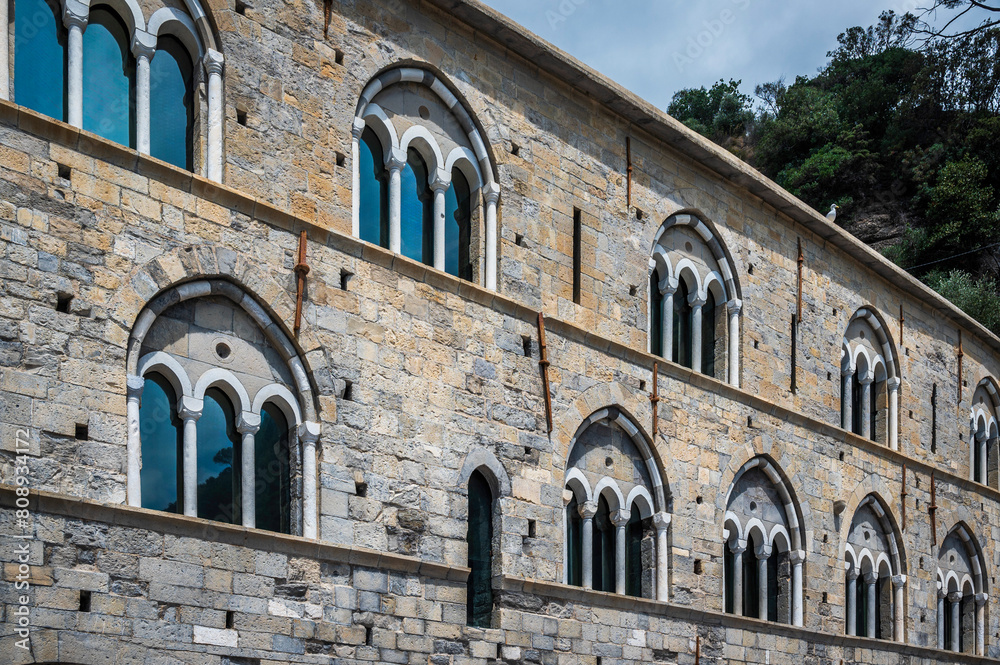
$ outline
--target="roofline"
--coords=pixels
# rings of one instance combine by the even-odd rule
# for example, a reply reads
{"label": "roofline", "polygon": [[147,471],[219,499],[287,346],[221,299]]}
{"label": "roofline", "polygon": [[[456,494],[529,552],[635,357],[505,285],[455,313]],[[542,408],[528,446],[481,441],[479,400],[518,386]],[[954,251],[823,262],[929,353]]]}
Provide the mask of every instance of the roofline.
{"label": "roofline", "polygon": [[893,284],[982,338],[996,353],[1000,354],[1000,338],[942,296],[841,228],[742,160],[687,127],[655,106],[536,35],[511,19],[476,0],[424,0],[497,42],[545,72],[575,88],[677,151],[748,191],[818,236],[842,250]]}

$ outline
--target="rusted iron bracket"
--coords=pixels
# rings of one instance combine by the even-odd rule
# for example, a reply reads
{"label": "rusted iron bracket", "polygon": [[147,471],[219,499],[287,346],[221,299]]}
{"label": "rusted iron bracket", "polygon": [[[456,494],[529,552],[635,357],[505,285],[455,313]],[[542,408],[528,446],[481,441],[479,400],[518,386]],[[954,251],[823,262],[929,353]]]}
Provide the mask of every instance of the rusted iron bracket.
{"label": "rusted iron bracket", "polygon": [[700,635],[696,635],[696,642],[695,661],[695,665],[700,665]]}
{"label": "rusted iron bracket", "polygon": [[658,404],[660,400],[658,392],[658,362],[654,362],[652,381],[652,393],[650,397],[652,416],[652,426],[651,435],[654,441],[657,434],[658,422]]}
{"label": "rusted iron bracket", "polygon": [[906,499],[908,495],[907,489],[906,476],[907,468],[905,462],[902,466],[902,478],[901,482],[902,488],[900,495],[901,517],[901,530],[905,532],[906,526]]}
{"label": "rusted iron bracket", "polygon": [[331,19],[332,5],[332,0],[324,0],[324,39],[328,38],[328,31]]}
{"label": "rusted iron bracket", "polygon": [[547,358],[547,347],[545,335],[544,316],[542,312],[539,312],[538,317],[539,343],[540,350],[539,363],[541,370],[543,384],[546,412],[547,430],[550,434],[553,428],[552,417],[551,394],[548,373],[549,362]]}
{"label": "rusted iron bracket", "polygon": [[958,403],[960,406],[962,399],[963,375],[963,365],[964,351],[963,346],[962,331],[958,330],[958,348],[957,352],[958,366],[958,375],[957,398]]}
{"label": "rusted iron bracket", "polygon": [[900,340],[900,347],[904,346],[903,345],[904,333],[904,326],[905,320],[902,303],[900,303],[899,308],[899,318]]}
{"label": "rusted iron bracket", "polygon": [[937,544],[936,531],[936,513],[937,509],[936,500],[936,481],[935,474],[931,473],[930,498],[930,502],[928,509],[931,525],[932,544],[936,548]]}
{"label": "rusted iron bracket", "polygon": [[306,277],[310,270],[306,262],[307,233],[304,229],[300,235],[298,251],[298,260],[294,268],[297,279],[297,289],[296,304],[294,326],[294,333],[298,334],[301,324],[302,308]]}
{"label": "rusted iron bracket", "polygon": [[631,144],[630,137],[626,135],[626,154],[627,166],[626,170],[627,180],[627,212],[631,212],[632,186],[632,174],[633,170],[631,152]]}

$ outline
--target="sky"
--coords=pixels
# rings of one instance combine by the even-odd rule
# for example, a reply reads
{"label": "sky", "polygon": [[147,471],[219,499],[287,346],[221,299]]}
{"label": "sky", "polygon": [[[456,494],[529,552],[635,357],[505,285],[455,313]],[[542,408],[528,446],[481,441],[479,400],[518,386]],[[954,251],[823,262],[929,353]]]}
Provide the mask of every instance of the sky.
{"label": "sky", "polygon": [[709,86],[720,79],[742,79],[744,92],[752,94],[755,85],[784,77],[789,84],[798,75],[813,76],[827,61],[826,53],[837,48],[837,35],[852,26],[871,26],[883,10],[891,9],[900,14],[922,7],[927,0],[705,0],[483,0],[488,5],[662,109],[666,109],[674,92],[685,88]]}

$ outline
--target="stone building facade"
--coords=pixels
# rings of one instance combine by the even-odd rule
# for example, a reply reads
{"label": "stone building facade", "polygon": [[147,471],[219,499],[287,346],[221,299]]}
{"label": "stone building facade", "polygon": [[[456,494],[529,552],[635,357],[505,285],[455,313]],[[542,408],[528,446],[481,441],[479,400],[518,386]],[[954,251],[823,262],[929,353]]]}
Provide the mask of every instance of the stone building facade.
{"label": "stone building facade", "polygon": [[[96,103],[86,88],[95,32],[91,4],[66,0],[22,32],[14,0],[0,104],[0,455],[1,661],[13,663],[431,663],[435,665],[679,663],[970,663],[1000,657],[1000,616],[990,595],[1000,564],[993,542],[1000,528],[997,426],[1000,339],[729,154],[474,0],[310,3],[120,0],[92,7],[118,16],[136,106],[122,115],[134,130],[119,142],[85,129]],[[157,54],[163,36],[177,38],[190,59],[186,169],[156,158]],[[65,47],[65,94],[48,117],[19,102],[19,47],[47,30]]]}

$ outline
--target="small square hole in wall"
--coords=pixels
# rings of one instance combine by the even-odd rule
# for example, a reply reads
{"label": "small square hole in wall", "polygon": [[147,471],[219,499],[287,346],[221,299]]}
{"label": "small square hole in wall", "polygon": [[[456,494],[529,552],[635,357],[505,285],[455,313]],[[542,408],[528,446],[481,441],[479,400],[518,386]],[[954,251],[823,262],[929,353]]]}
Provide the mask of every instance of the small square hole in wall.
{"label": "small square hole in wall", "polygon": [[240,15],[245,15],[247,7],[245,3],[240,0],[236,0],[235,7],[236,12]]}
{"label": "small square hole in wall", "polygon": [[83,441],[89,440],[89,429],[87,424],[79,424],[79,423],[75,425],[75,439]]}
{"label": "small square hole in wall", "polygon": [[522,335],[522,349],[524,357],[531,357],[532,351],[531,338],[526,335]]}
{"label": "small square hole in wall", "polygon": [[919,562],[919,566],[922,570],[924,566],[924,558],[922,557],[920,557]]}
{"label": "small square hole in wall", "polygon": [[823,538],[823,542],[826,543],[828,542],[828,535],[826,534],[824,534]]}
{"label": "small square hole in wall", "polygon": [[906,347],[904,349],[905,356],[909,357],[909,349],[910,348]]}
{"label": "small square hole in wall", "polygon": [[640,380],[639,385],[640,392],[641,391],[645,391],[646,389],[646,381],[644,380]]}
{"label": "small square hole in wall", "polygon": [[845,457],[845,454],[842,450],[839,454],[839,459],[840,461],[844,461]]}
{"label": "small square hole in wall", "polygon": [[828,592],[823,592],[822,597],[822,602],[824,603],[828,603]]}
{"label": "small square hole in wall", "polygon": [[236,110],[237,121],[239,125],[243,126],[247,126],[247,109],[242,104],[238,104]]}
{"label": "small square hole in wall", "polygon": [[59,178],[66,180],[71,180],[71,167],[61,164],[57,164],[57,174]]}
{"label": "small square hole in wall", "polygon": [[699,495],[699,496],[696,497],[696,504],[701,505],[703,502],[703,497]]}
{"label": "small square hole in wall", "polygon": [[344,52],[340,49],[334,49],[335,59],[335,63],[338,65],[343,65],[345,57]]}
{"label": "small square hole in wall", "polygon": [[640,221],[644,219],[645,213],[640,209],[636,208],[636,219]]}
{"label": "small square hole in wall", "polygon": [[753,425],[752,416],[747,416],[747,427],[752,427]]}
{"label": "small square hole in wall", "polygon": [[345,386],[343,391],[342,398],[345,401],[353,401],[353,381],[345,379]]}
{"label": "small square hole in wall", "polygon": [[694,573],[697,575],[701,575],[703,572],[703,563],[701,559],[696,559],[694,563]]}
{"label": "small square hole in wall", "polygon": [[748,275],[753,275],[754,273],[754,268],[753,264],[749,264],[747,272],[748,272]]}
{"label": "small square hole in wall", "polygon": [[371,646],[372,644],[373,630],[373,626],[365,626],[366,635],[365,642],[366,646]]}
{"label": "small square hole in wall", "polygon": [[521,149],[519,145],[513,142],[512,141],[510,151],[511,155],[515,156],[519,156],[520,150]]}
{"label": "small square hole in wall", "polygon": [[231,610],[226,612],[226,629],[233,629],[235,625],[235,612]]}
{"label": "small square hole in wall", "polygon": [[345,154],[338,151],[335,153],[336,157],[336,167],[343,167],[346,162],[346,158]]}
{"label": "small square hole in wall", "polygon": [[629,295],[632,297],[636,296],[638,287],[634,285],[630,285],[629,290]]}
{"label": "small square hole in wall", "polygon": [[759,341],[754,339],[753,344],[754,349],[759,349]]}
{"label": "small square hole in wall", "polygon": [[348,291],[350,282],[354,275],[354,274],[346,270],[342,269],[340,275],[340,288],[344,291]]}
{"label": "small square hole in wall", "polygon": [[529,519],[527,525],[527,537],[532,538],[536,538],[536,521],[532,519]]}
{"label": "small square hole in wall", "polygon": [[963,387],[968,387],[968,382],[967,380],[963,380]]}
{"label": "small square hole in wall", "polygon": [[832,313],[833,316],[837,316],[838,311],[837,308],[833,308]]}
{"label": "small square hole in wall", "polygon": [[515,234],[515,245],[522,247],[526,246],[525,245],[524,236],[521,234]]}
{"label": "small square hole in wall", "polygon": [[70,311],[70,305],[73,298],[72,294],[60,293],[57,295],[56,310],[58,312],[68,314]]}
{"label": "small square hole in wall", "polygon": [[365,498],[367,495],[368,484],[362,480],[355,479],[355,495],[361,498]]}
{"label": "small square hole in wall", "polygon": [[909,412],[909,418],[912,419],[914,418],[913,412],[911,409]]}
{"label": "small square hole in wall", "polygon": [[524,446],[523,453],[524,458],[529,458],[533,455],[534,449],[529,446]]}
{"label": "small square hole in wall", "polygon": [[91,591],[87,590],[81,590],[79,598],[79,612],[91,612],[91,607],[92,595]]}
{"label": "small square hole in wall", "polygon": [[827,372],[827,381],[832,380],[832,374],[831,372]]}

